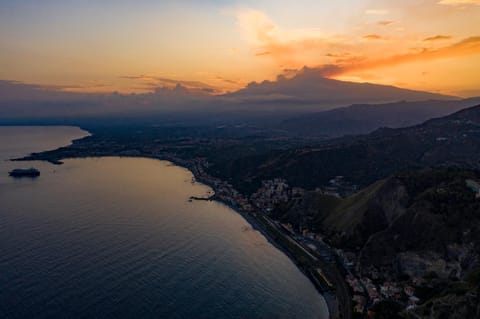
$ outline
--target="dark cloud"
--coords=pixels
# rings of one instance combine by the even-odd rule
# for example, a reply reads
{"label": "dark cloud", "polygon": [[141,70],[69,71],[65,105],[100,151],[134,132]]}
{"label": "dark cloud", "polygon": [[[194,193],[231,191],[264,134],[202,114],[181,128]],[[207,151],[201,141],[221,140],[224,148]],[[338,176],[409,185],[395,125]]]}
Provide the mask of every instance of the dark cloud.
{"label": "dark cloud", "polygon": [[192,91],[196,91],[216,93],[220,93],[221,90],[208,84],[198,81],[180,80],[163,77],[146,75],[128,75],[124,76],[120,76],[119,78],[136,81],[140,81],[142,83],[147,87],[153,88],[166,86],[169,87],[174,87],[180,85]]}

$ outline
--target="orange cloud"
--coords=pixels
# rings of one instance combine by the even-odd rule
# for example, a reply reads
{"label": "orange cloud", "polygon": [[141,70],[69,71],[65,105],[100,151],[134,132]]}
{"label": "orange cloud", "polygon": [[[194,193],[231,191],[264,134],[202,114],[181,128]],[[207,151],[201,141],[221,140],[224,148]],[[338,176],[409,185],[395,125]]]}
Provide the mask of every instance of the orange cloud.
{"label": "orange cloud", "polygon": [[391,21],[385,20],[387,21],[379,21],[378,24],[382,26],[386,26],[391,25],[395,23],[395,21]]}
{"label": "orange cloud", "polygon": [[423,41],[435,41],[448,40],[452,38],[451,36],[443,35],[436,35],[438,36],[429,37],[424,39]]}
{"label": "orange cloud", "polygon": [[480,0],[442,0],[437,3],[444,5],[454,5],[452,6],[461,5],[480,5]]}
{"label": "orange cloud", "polygon": [[369,9],[364,12],[368,15],[387,15],[389,13],[388,10],[382,9]]}
{"label": "orange cloud", "polygon": [[[418,32],[398,32],[397,28],[378,28],[400,22],[393,20],[383,20],[373,19],[374,23],[360,23],[353,25],[349,33],[329,35],[313,29],[294,29],[286,30],[277,25],[264,13],[252,10],[237,16],[238,24],[252,47],[251,51],[257,58],[272,61],[281,69],[299,69],[304,66],[316,67],[325,77],[349,78],[359,81],[373,80],[386,84],[399,82],[410,83],[412,88],[423,89],[428,85],[430,89],[438,84],[445,87],[467,83],[471,86],[477,85],[470,80],[471,75],[459,76],[446,84],[444,78],[427,78],[422,83],[416,74],[422,70],[410,66],[415,62],[422,61],[442,72],[449,70],[461,72],[456,63],[461,60],[464,66],[466,60],[478,61],[480,57],[480,37],[468,37],[468,30],[462,33],[454,29],[448,31],[458,35],[463,34],[464,40],[452,44],[448,41],[454,38],[448,33],[442,33],[441,29],[431,27],[439,33],[426,38],[419,37],[432,30],[422,30]],[[439,68],[429,63],[444,58],[450,58]],[[447,8],[435,5],[436,0],[429,4],[441,11],[452,11]],[[400,26],[415,25],[405,19]],[[397,68],[403,72],[392,72]],[[370,78],[365,77],[368,73]]]}
{"label": "orange cloud", "polygon": [[325,55],[326,57],[339,58],[347,58],[351,57],[351,54],[347,52],[345,53],[328,53]]}
{"label": "orange cloud", "polygon": [[[349,72],[397,65],[417,61],[476,54],[480,54],[480,37],[470,37],[452,45],[440,48],[422,48],[406,53],[383,58],[375,58],[390,52],[385,50],[405,50],[399,43],[409,43],[407,42],[392,42],[392,47],[381,44],[379,40],[391,39],[375,33],[363,35],[362,39],[369,42],[359,42],[350,36],[350,38],[337,36],[326,36],[307,30],[294,30],[286,31],[281,29],[267,16],[261,12],[253,10],[247,10],[240,13],[238,17],[239,24],[251,43],[257,47],[255,55],[275,59],[281,66],[297,68],[303,65],[314,65],[322,62],[322,58],[336,58],[332,63],[325,63],[321,68],[323,73],[327,76],[335,76]],[[424,39],[425,42],[431,42],[451,39],[451,36],[441,34]],[[384,25],[394,23],[390,21],[384,21]],[[349,52],[358,52],[354,56]]]}
{"label": "orange cloud", "polygon": [[377,34],[369,34],[364,36],[361,38],[368,40],[380,40],[385,39],[385,38]]}
{"label": "orange cloud", "polygon": [[225,78],[220,76],[216,76],[216,79],[223,82],[230,84],[231,84],[235,85],[240,86],[244,84],[238,81]]}
{"label": "orange cloud", "polygon": [[452,45],[436,49],[424,49],[416,53],[396,55],[381,59],[372,60],[356,63],[332,65],[332,64],[320,66],[319,69],[324,76],[337,76],[355,71],[360,71],[384,67],[388,67],[412,62],[423,61],[449,57],[454,57],[472,55],[480,55],[480,36],[467,38]]}
{"label": "orange cloud", "polygon": [[343,51],[347,51],[350,46],[344,38],[336,36],[326,35],[321,30],[313,28],[309,29],[304,29],[284,30],[279,27],[264,13],[256,10],[242,10],[237,13],[237,23],[247,41],[255,47],[255,56],[262,57],[267,56],[277,61],[280,66],[287,67],[296,67],[300,64],[304,64],[306,56],[312,58],[318,56],[319,52],[337,51],[343,48]]}

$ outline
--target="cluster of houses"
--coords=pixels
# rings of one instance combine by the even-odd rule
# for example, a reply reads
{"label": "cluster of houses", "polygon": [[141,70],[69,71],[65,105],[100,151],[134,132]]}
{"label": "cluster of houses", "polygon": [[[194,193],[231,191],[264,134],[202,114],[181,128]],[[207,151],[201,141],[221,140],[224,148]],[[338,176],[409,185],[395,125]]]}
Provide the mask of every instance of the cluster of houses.
{"label": "cluster of houses", "polygon": [[[261,187],[248,198],[235,190],[233,186],[226,182],[208,175],[204,169],[209,164],[204,162],[197,162],[191,169],[206,182],[215,188],[217,197],[237,206],[244,211],[254,214],[262,212],[267,213],[273,210],[276,205],[301,197],[306,193],[304,189],[289,186],[285,179],[279,178],[262,181]],[[385,281],[379,285],[377,280],[372,280],[366,276],[359,278],[352,275],[347,275],[346,280],[353,292],[354,310],[358,313],[363,314],[376,304],[382,301],[394,301],[404,306],[407,311],[415,309],[420,301],[415,295],[415,286],[422,286],[415,278],[408,282]],[[344,196],[357,190],[356,186],[346,182],[342,176],[336,176],[330,180],[329,186],[318,189],[325,194],[336,196]],[[282,228],[293,235],[322,242],[321,236],[306,229],[300,229],[298,233],[290,223],[279,224]],[[342,262],[345,269],[352,273],[355,267],[354,263],[350,261],[352,257],[340,250],[336,250],[336,256]],[[470,179],[466,181],[466,186],[476,193],[476,197],[480,199],[480,182]],[[331,256],[329,247],[318,250],[318,246],[309,247],[320,254],[329,253],[328,261],[335,262],[335,258]],[[374,274],[370,278],[379,279]]]}
{"label": "cluster of houses", "polygon": [[[262,185],[255,193],[250,196],[250,202],[254,204],[258,208],[265,212],[269,212],[278,204],[287,202],[293,199],[298,198],[304,195],[305,191],[303,188],[295,187],[290,187],[285,179],[279,178],[274,178],[276,179],[262,181]],[[352,185],[344,180],[344,176],[336,176],[329,181],[329,185],[321,188],[317,188],[316,191],[322,192],[324,194],[339,197],[351,194],[358,190],[356,185]]]}
{"label": "cluster of houses", "polygon": [[[383,300],[392,300],[404,305],[405,305],[407,311],[414,309],[421,300],[415,296],[415,287],[409,284],[386,281],[380,285],[375,285],[370,278],[365,277],[358,279],[349,274],[346,278],[347,283],[349,284],[353,292],[353,300],[355,304],[354,310],[359,313],[363,313],[365,311],[365,307],[374,305]],[[367,304],[367,298],[369,299],[369,303]]]}
{"label": "cluster of houses", "polygon": [[264,211],[269,212],[278,204],[287,202],[293,198],[298,197],[304,194],[305,190],[301,188],[295,187],[290,187],[287,183],[285,179],[275,178],[276,179],[262,181],[262,185],[255,193],[250,196],[250,201],[258,208]]}

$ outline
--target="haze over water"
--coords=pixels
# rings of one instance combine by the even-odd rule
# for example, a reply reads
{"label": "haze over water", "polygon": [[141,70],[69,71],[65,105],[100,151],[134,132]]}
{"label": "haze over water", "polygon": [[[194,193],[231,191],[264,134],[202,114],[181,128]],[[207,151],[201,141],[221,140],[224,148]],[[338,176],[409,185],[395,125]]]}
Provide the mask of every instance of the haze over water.
{"label": "haze over water", "polygon": [[[0,317],[5,318],[135,318],[328,318],[325,302],[308,280],[285,255],[273,246],[237,213],[219,202],[187,201],[190,196],[202,196],[211,191],[207,186],[192,182],[192,174],[187,170],[162,161],[138,158],[97,158],[66,160],[64,165],[56,166],[46,163],[5,162],[6,159],[68,144],[70,140],[87,134],[77,128],[61,127],[38,128],[0,127],[0,267]],[[32,166],[39,168],[42,174],[38,179],[12,179],[6,175],[11,168]]]}

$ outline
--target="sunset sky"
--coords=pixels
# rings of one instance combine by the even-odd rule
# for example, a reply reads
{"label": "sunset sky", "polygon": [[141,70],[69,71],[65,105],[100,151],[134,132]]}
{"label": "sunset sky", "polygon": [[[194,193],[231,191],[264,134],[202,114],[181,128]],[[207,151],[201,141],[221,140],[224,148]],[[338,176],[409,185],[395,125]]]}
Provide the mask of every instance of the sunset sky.
{"label": "sunset sky", "polygon": [[405,0],[401,1],[351,0],[322,1],[316,0],[275,1],[271,0],[239,1],[224,0],[194,1],[115,0],[95,1],[44,0],[0,1],[0,79],[18,81],[72,91],[98,91],[145,92],[161,86],[170,86],[181,83],[187,87],[198,88],[208,87],[218,93],[241,88],[251,81],[273,80],[279,74],[292,75],[304,66],[317,68],[327,77],[345,80],[379,83],[462,96],[480,95],[480,0]]}

